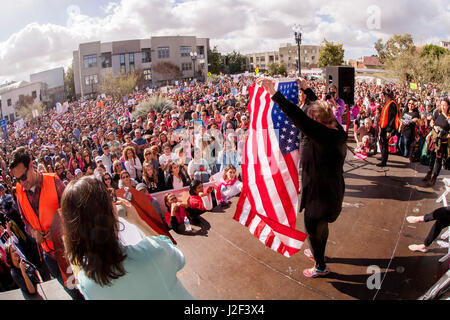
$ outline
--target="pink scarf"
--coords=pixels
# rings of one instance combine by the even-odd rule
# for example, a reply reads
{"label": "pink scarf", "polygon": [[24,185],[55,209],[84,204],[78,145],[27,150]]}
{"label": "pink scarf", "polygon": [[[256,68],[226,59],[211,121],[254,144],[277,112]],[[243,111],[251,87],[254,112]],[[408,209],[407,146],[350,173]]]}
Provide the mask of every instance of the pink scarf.
{"label": "pink scarf", "polygon": [[226,181],[222,178],[217,188],[216,189],[216,196],[217,200],[221,201],[222,199],[221,191],[220,191],[222,186],[227,186],[225,187],[231,186],[237,181],[239,180],[236,178],[232,180]]}

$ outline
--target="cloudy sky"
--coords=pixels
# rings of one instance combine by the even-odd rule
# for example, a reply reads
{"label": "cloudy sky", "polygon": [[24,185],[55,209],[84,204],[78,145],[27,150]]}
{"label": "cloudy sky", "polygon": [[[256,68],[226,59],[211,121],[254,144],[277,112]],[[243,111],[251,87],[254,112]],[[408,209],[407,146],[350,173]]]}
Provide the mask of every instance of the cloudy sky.
{"label": "cloudy sky", "polygon": [[345,58],[354,58],[374,54],[373,44],[379,38],[387,39],[394,33],[411,33],[417,44],[437,43],[441,40],[450,40],[450,2],[446,0],[373,0],[346,1],[324,0],[125,0],[18,0],[10,1],[2,0],[0,6],[0,83],[9,80],[29,80],[29,74],[60,66],[67,67],[71,62],[72,52],[77,49],[78,43],[93,41],[108,41],[147,38],[164,35],[193,35],[210,38],[211,47],[216,46],[220,52],[225,53],[235,50],[246,53],[278,50],[280,43],[294,43],[292,26],[299,23],[303,26],[303,44],[318,44],[324,39],[344,44]]}

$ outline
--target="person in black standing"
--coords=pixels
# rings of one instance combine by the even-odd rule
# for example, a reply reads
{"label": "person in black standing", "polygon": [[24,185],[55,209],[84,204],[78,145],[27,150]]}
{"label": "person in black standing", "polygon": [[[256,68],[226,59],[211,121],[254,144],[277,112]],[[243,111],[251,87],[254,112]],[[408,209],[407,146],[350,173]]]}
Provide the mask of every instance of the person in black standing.
{"label": "person in black standing", "polygon": [[[306,81],[300,81],[299,85],[300,87],[299,91],[300,95],[300,107],[306,115],[308,111],[314,103],[314,102],[318,100],[318,98],[315,94],[311,88],[307,88],[307,84]],[[302,158],[303,154],[303,149],[308,148],[309,140],[308,136],[306,136],[301,130],[300,132],[299,138],[300,140],[300,155]]]}
{"label": "person in black standing", "polygon": [[389,88],[384,88],[383,93],[385,104],[381,111],[379,137],[381,153],[381,162],[376,165],[379,167],[384,167],[386,166],[389,154],[389,142],[390,138],[394,136],[398,133],[399,125],[399,108],[397,104],[393,99],[394,95],[393,91]]}
{"label": "person in black standing", "polygon": [[431,187],[435,185],[438,176],[442,167],[442,162],[446,160],[448,156],[448,135],[450,131],[450,118],[449,99],[445,99],[441,101],[440,108],[441,112],[436,113],[433,117],[433,127],[431,135],[427,142],[427,146],[430,156],[430,163],[428,171],[423,181],[427,181],[427,186]]}
{"label": "person in black standing", "polygon": [[416,122],[419,120],[420,116],[415,106],[415,102],[413,99],[409,99],[407,103],[407,111],[405,110],[401,119],[399,130],[400,136],[399,146],[401,154],[405,157],[409,157],[411,145],[414,139]]}
{"label": "person in black standing", "polygon": [[321,101],[314,102],[310,107],[307,114],[297,106],[286,99],[280,92],[276,92],[271,79],[261,78],[256,82],[271,94],[272,99],[278,106],[291,120],[300,131],[310,139],[309,143],[302,149],[303,154],[301,158],[302,166],[302,182],[300,211],[305,210],[304,221],[311,250],[305,250],[305,255],[315,262],[315,266],[304,270],[303,274],[307,277],[313,278],[327,275],[330,271],[325,262],[325,250],[329,233],[328,224],[334,222],[340,214],[345,190],[345,184],[343,176],[343,167],[347,151],[346,143],[347,135],[342,126],[337,123],[332,110],[328,103]]}

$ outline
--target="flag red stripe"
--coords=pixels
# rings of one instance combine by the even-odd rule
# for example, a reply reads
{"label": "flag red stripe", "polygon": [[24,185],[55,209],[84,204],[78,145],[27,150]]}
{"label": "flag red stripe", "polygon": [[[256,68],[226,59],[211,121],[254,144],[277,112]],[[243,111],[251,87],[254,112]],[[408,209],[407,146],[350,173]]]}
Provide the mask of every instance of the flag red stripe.
{"label": "flag red stripe", "polygon": [[[290,226],[294,228],[296,227],[296,213],[285,182],[277,166],[277,171],[272,173],[272,179],[275,185],[275,187],[284,209],[284,213]],[[272,149],[272,143],[270,139],[267,139],[264,147],[265,149],[265,153],[267,154],[271,153],[271,161],[276,161],[275,152],[281,152],[281,151],[275,141]],[[267,115],[269,107],[264,112],[262,118],[262,128],[269,128],[268,117]],[[266,93],[266,106],[270,105],[271,101],[270,95]],[[271,201],[273,199],[268,198],[267,201]]]}

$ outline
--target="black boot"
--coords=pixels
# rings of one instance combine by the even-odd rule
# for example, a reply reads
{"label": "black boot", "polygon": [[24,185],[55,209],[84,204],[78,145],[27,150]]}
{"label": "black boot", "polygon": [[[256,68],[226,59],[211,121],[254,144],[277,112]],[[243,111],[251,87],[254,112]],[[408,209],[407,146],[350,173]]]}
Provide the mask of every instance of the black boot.
{"label": "black boot", "polygon": [[437,178],[436,174],[435,176],[434,174],[430,180],[429,182],[428,180],[427,186],[429,187],[433,187],[435,185]]}
{"label": "black boot", "polygon": [[432,178],[431,177],[432,172],[430,171],[428,171],[426,175],[422,180],[423,181],[428,181]]}

